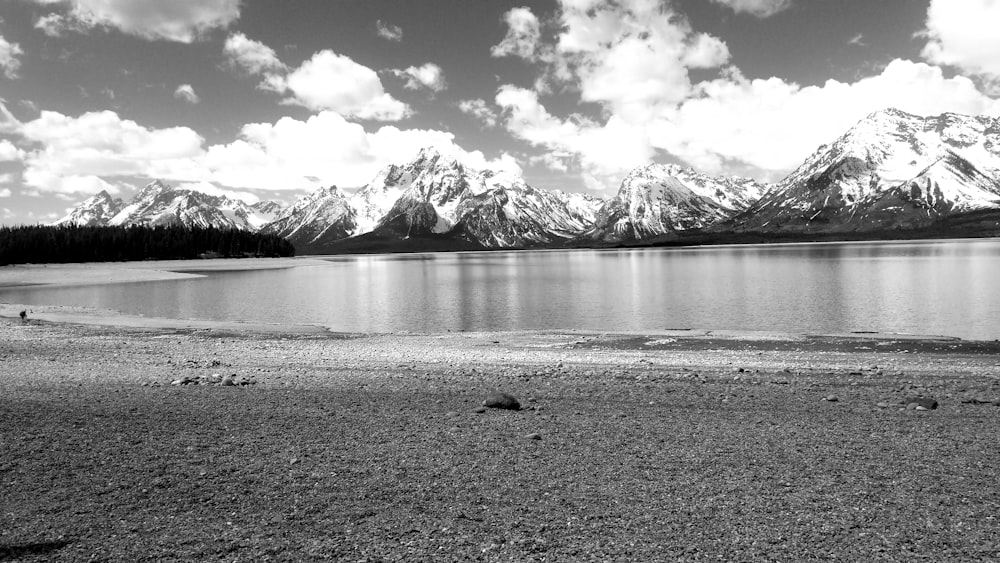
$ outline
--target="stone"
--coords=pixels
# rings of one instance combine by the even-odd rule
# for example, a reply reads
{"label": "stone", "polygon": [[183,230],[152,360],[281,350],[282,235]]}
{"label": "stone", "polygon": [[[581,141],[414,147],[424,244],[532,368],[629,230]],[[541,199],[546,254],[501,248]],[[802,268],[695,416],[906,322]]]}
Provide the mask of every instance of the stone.
{"label": "stone", "polygon": [[483,406],[490,408],[494,408],[508,410],[520,410],[520,404],[516,398],[504,392],[497,391],[489,394],[483,403]]}
{"label": "stone", "polygon": [[235,385],[235,381],[232,375],[227,375],[222,378],[221,383],[222,386],[233,386]]}
{"label": "stone", "polygon": [[904,399],[904,403],[909,407],[910,404],[915,404],[927,410],[938,409],[938,403],[934,398],[919,396],[911,396]]}
{"label": "stone", "polygon": [[530,433],[525,436],[526,439],[533,440],[540,440],[542,439],[540,434],[536,433]]}
{"label": "stone", "polygon": [[472,409],[472,413],[482,414],[487,412],[487,408],[483,406],[479,406]]}
{"label": "stone", "polygon": [[880,408],[888,408],[889,406],[889,404],[885,402],[878,402],[876,406]]}
{"label": "stone", "polygon": [[831,395],[824,396],[822,400],[830,402],[836,402],[840,401],[838,396],[834,394],[829,394]]}
{"label": "stone", "polygon": [[459,412],[454,411],[450,411],[445,414],[446,417],[450,418],[454,418],[460,416]]}

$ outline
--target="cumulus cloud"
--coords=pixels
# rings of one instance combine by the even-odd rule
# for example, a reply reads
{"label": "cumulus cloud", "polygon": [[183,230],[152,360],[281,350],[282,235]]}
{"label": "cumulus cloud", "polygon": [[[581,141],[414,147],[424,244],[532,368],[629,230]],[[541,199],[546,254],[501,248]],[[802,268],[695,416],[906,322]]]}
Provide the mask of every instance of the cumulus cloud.
{"label": "cumulus cloud", "polygon": [[379,19],[380,20],[376,20],[376,29],[377,35],[387,40],[395,42],[401,42],[403,38],[403,31],[400,26],[385,22]]}
{"label": "cumulus cloud", "polygon": [[988,0],[932,0],[928,8],[925,34],[929,41],[921,52],[924,58],[933,63],[954,66],[971,73],[981,75],[1000,93],[1000,35],[995,27],[1000,20],[1000,2]]}
{"label": "cumulus cloud", "polygon": [[50,192],[94,192],[111,186],[101,177],[128,176],[162,177],[169,170],[171,177],[197,175],[197,158],[201,153],[202,138],[191,129],[184,127],[157,129],[146,128],[133,121],[121,119],[115,112],[107,111],[86,113],[77,118],[50,111],[43,111],[37,119],[21,124],[18,133],[35,148],[29,148],[24,159],[25,168],[23,174],[26,185]]}
{"label": "cumulus cloud", "polygon": [[8,41],[2,36],[0,36],[0,67],[7,78],[12,79],[17,78],[21,63],[18,57],[23,54],[23,51],[17,43],[12,43]]}
{"label": "cumulus cloud", "polygon": [[461,112],[473,116],[481,123],[487,127],[491,128],[497,126],[497,116],[495,111],[482,99],[461,100],[458,106]]}
{"label": "cumulus cloud", "polygon": [[225,28],[238,19],[240,11],[240,0],[90,0],[33,0],[38,4],[65,7],[68,11],[64,14],[49,14],[36,22],[36,26],[51,35],[58,35],[68,30],[80,31],[100,27],[114,28],[124,33],[152,40],[163,40],[190,43],[214,29]]}
{"label": "cumulus cloud", "polygon": [[[408,116],[413,112],[407,105],[388,94],[375,71],[331,50],[323,50],[316,53],[297,68],[291,69],[281,62],[273,49],[240,33],[235,33],[227,39],[223,51],[231,64],[263,79],[259,88],[286,95],[283,103],[302,106],[314,111],[334,110],[348,117],[386,121],[396,121]],[[431,83],[443,89],[444,81],[439,66],[429,65],[437,69],[439,83]],[[415,80],[426,77],[421,70],[414,68]]]}
{"label": "cumulus cloud", "polygon": [[439,65],[432,63],[425,63],[419,67],[411,66],[405,69],[396,69],[392,72],[397,76],[406,79],[405,88],[413,90],[426,89],[436,93],[445,90],[447,86],[443,71]]}
{"label": "cumulus cloud", "polygon": [[550,156],[540,161],[556,171],[566,171],[570,163],[576,164],[580,167],[583,179],[588,188],[598,190],[607,188],[619,180],[629,169],[647,162],[652,158],[654,151],[641,127],[614,116],[601,125],[580,115],[574,115],[567,119],[560,119],[554,116],[541,104],[535,91],[504,84],[499,90],[495,102],[504,109],[505,126],[511,133],[535,146],[543,147],[550,151]]}
{"label": "cumulus cloud", "polygon": [[300,105],[314,111],[333,110],[345,116],[385,121],[399,120],[410,115],[411,111],[408,106],[386,93],[380,79],[375,71],[331,50],[324,50],[315,54],[296,69],[289,73],[285,79],[285,89],[290,95],[285,103]]}
{"label": "cumulus cloud", "polygon": [[[500,121],[509,133],[545,151],[529,162],[575,173],[590,187],[614,189],[628,168],[665,156],[677,157],[706,172],[751,174],[772,181],[791,171],[822,144],[832,141],[868,114],[889,107],[927,116],[949,111],[974,115],[1000,113],[1000,103],[964,76],[946,77],[940,67],[904,60],[895,60],[875,75],[850,82],[831,81],[806,87],[778,78],[746,78],[730,61],[728,46],[716,37],[698,32],[671,5],[654,0],[561,0],[555,18],[561,27],[554,38],[529,33],[531,47],[519,53],[535,64],[539,77],[562,80],[565,91],[578,93],[580,101],[598,103],[600,115],[555,115],[545,107],[538,91],[507,84],[500,88],[494,101],[504,110]],[[764,17],[789,6],[789,2],[733,2],[730,7]],[[717,69],[715,76],[696,83],[691,78],[691,69]],[[476,107],[470,104],[462,110],[472,114]],[[566,71],[561,77],[552,70],[560,67]],[[977,68],[987,69],[985,56]],[[509,37],[519,37],[512,27]]]}
{"label": "cumulus cloud", "polygon": [[0,162],[5,162],[18,161],[24,159],[24,152],[16,147],[12,142],[6,139],[0,139]]}
{"label": "cumulus cloud", "polygon": [[514,56],[530,60],[535,59],[541,35],[540,24],[538,19],[528,7],[517,7],[510,10],[504,14],[504,19],[509,29],[501,42],[491,48],[492,57]]}
{"label": "cumulus cloud", "polygon": [[760,18],[766,18],[790,8],[792,4],[792,0],[712,0],[713,2],[727,6],[738,13],[747,13]]}
{"label": "cumulus cloud", "polygon": [[[195,186],[203,192],[236,194],[252,190],[311,190],[322,185],[359,186],[367,183],[384,165],[409,161],[424,147],[431,146],[473,167],[520,172],[517,162],[507,154],[491,160],[479,151],[467,151],[456,143],[453,133],[428,129],[400,129],[391,125],[369,130],[333,111],[321,111],[303,121],[287,117],[272,123],[247,123],[232,142],[209,145],[194,131],[185,127],[151,128],[121,117],[112,111],[92,112],[75,117],[44,110],[37,119],[17,124],[14,134],[22,148],[8,141],[0,143],[0,157],[16,157],[24,162],[24,186],[45,194],[91,194],[103,189],[115,192],[133,178],[158,179]],[[212,192],[208,186],[216,186],[221,192]]]}
{"label": "cumulus cloud", "polygon": [[242,33],[233,33],[227,39],[223,48],[223,53],[233,66],[240,68],[253,75],[283,71],[287,68],[279,59],[275,51],[268,46],[258,41],[252,40]]}
{"label": "cumulus cloud", "polygon": [[623,0],[619,2],[604,0],[562,0],[561,20],[563,27],[557,39],[557,50],[571,71],[579,87],[582,100],[602,104],[607,110],[628,120],[641,121],[685,99],[693,91],[688,68],[710,69],[726,64],[730,55],[725,43],[711,35],[695,33],[686,18],[656,0]]}
{"label": "cumulus cloud", "polygon": [[677,109],[650,123],[648,131],[651,144],[682,158],[699,168],[711,171],[723,171],[726,163],[740,163],[775,175],[790,171],[821,145],[832,141],[868,114],[889,107],[920,115],[936,115],[948,111],[972,115],[1000,113],[1000,103],[979,91],[971,80],[960,76],[946,78],[939,67],[903,60],[894,60],[878,75],[848,83],[831,80],[819,86],[804,87],[775,78],[749,80],[737,74],[699,85],[697,94]]}
{"label": "cumulus cloud", "polygon": [[175,90],[173,94],[175,98],[191,104],[196,104],[200,102],[200,98],[199,97],[190,84],[180,84]]}

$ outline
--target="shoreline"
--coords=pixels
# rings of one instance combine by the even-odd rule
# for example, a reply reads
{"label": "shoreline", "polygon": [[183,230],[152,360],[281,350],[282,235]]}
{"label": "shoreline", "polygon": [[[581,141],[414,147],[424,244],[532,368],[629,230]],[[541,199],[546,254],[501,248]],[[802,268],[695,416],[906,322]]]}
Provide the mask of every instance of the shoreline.
{"label": "shoreline", "polygon": [[[0,318],[0,471],[4,476],[0,553],[30,553],[56,560],[498,560],[802,560],[823,557],[839,560],[988,560],[1000,557],[995,484],[1000,458],[992,454],[1000,428],[1000,350],[995,343],[848,335],[817,336],[677,330],[660,334],[560,331],[355,335],[218,326],[96,324]],[[515,411],[480,408],[486,396],[497,389],[514,395],[522,407]],[[912,397],[935,401],[936,408],[920,410]]]}

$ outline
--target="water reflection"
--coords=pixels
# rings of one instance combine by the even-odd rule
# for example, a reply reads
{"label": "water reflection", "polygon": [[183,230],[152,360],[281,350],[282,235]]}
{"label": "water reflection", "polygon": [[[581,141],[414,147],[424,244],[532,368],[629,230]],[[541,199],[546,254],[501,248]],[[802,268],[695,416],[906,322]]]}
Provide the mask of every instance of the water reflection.
{"label": "water reflection", "polygon": [[329,257],[322,265],[273,270],[208,273],[206,278],[71,288],[13,288],[0,291],[0,299],[14,303],[79,305],[108,308],[149,316],[320,324],[344,331],[419,331],[566,328],[606,330],[652,330],[668,328],[695,328],[835,332],[865,330],[944,334],[987,339],[1000,338],[1000,298],[994,283],[1000,276],[1000,240],[882,243],[843,243],[630,250],[513,252]]}

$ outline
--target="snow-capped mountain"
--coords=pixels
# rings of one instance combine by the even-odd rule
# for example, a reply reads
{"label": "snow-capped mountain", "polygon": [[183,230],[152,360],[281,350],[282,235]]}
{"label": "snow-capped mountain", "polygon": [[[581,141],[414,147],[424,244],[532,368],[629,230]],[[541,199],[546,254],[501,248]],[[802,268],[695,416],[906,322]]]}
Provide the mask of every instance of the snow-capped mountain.
{"label": "snow-capped mountain", "polygon": [[677,165],[652,164],[632,170],[623,181],[616,196],[605,203],[598,212],[592,227],[583,234],[582,239],[614,242],[640,240],[675,232],[702,229],[721,222],[746,209],[761,197],[767,187],[750,178],[711,177]]}
{"label": "snow-capped mountain", "polygon": [[604,202],[582,194],[569,195],[559,192],[536,189],[519,178],[495,176],[487,179],[489,187],[485,192],[465,198],[457,211],[465,233],[484,247],[495,248],[530,247],[547,244],[575,237],[591,225],[597,209]]}
{"label": "snow-capped mountain", "polygon": [[472,168],[432,148],[424,148],[409,163],[389,165],[378,172],[371,182],[350,196],[321,190],[305,198],[287,210],[268,230],[287,236],[294,242],[320,249],[346,237],[371,234],[380,241],[421,236],[451,237],[489,248],[533,246],[570,238],[588,227],[602,201],[582,194],[566,194],[533,188],[516,175]]}
{"label": "snow-capped mountain", "polygon": [[922,118],[892,108],[869,115],[830,145],[823,145],[795,171],[776,185],[772,191],[732,222],[735,229],[745,231],[786,231],[790,232],[859,231],[920,227],[929,225],[940,218],[969,211],[1000,208],[1000,120],[987,117],[971,117],[950,113]]}
{"label": "snow-capped mountain", "polygon": [[56,225],[102,226],[107,224],[109,220],[119,213],[125,204],[121,199],[113,198],[106,191],[102,190],[97,194],[85,200],[72,209],[68,214],[54,223]]}
{"label": "snow-capped mountain", "polygon": [[263,201],[252,204],[222,196],[215,196],[192,190],[175,188],[157,180],[145,186],[126,204],[119,200],[113,200],[103,191],[78,205],[56,224],[85,221],[92,225],[150,225],[181,224],[192,226],[257,230],[274,219],[281,209],[280,204],[272,201]]}
{"label": "snow-capped mountain", "polygon": [[355,209],[350,205],[346,195],[335,186],[321,188],[310,194],[301,198],[291,206],[281,212],[274,221],[262,228],[261,232],[277,234],[288,239],[294,244],[309,245],[324,239],[341,239],[349,236],[357,230]]}

